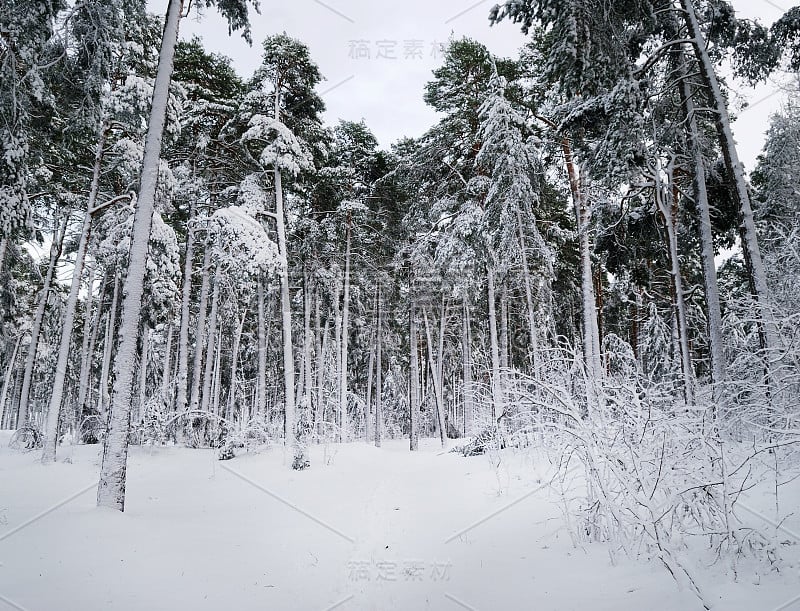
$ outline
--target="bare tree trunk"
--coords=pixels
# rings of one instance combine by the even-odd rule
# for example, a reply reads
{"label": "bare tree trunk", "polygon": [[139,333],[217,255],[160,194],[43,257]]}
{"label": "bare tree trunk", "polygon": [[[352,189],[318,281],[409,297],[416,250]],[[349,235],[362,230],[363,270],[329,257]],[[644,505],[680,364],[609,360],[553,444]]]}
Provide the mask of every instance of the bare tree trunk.
{"label": "bare tree trunk", "polygon": [[771,301],[767,281],[767,276],[757,238],[754,216],[743,168],[739,158],[731,128],[731,124],[726,101],[724,97],[699,25],[693,0],[680,0],[685,20],[692,42],[700,73],[707,86],[721,148],[726,166],[734,181],[735,191],[740,210],[742,227],[742,246],[746,254],[745,260],[749,262],[752,284],[760,312],[762,335],[766,373],[770,385],[774,382],[772,369],[770,352],[778,347],[779,339],[771,308]]}
{"label": "bare tree trunk", "polygon": [[[688,144],[692,158],[694,169],[694,198],[698,209],[700,220],[701,257],[702,261],[712,368],[713,397],[715,406],[722,400],[722,384],[725,380],[727,368],[723,341],[722,322],[716,265],[714,259],[714,248],[705,170],[700,142],[693,98],[694,93],[682,68],[680,81],[681,97],[686,117],[686,128]],[[683,66],[683,51],[679,60]]]}
{"label": "bare tree trunk", "polygon": [[536,315],[530,270],[527,255],[526,241],[523,229],[521,212],[519,208],[516,209],[517,217],[521,259],[522,265],[523,281],[525,292],[527,317],[529,337],[531,343],[529,352],[531,360],[531,366],[533,370],[535,379],[539,379],[540,374],[538,370],[537,354],[538,352],[538,334],[536,330]]}
{"label": "bare tree trunk", "polygon": [[689,349],[687,316],[678,249],[677,202],[672,194],[673,173],[671,164],[666,170],[670,183],[665,185],[661,181],[662,168],[659,161],[653,173],[655,188],[656,206],[664,219],[667,235],[667,241],[670,260],[676,325],[683,377],[684,397],[687,405],[694,404],[694,380],[691,357]]}
{"label": "bare tree trunk", "polygon": [[420,414],[419,395],[419,380],[418,345],[417,330],[416,307],[413,296],[410,301],[409,316],[409,328],[410,367],[409,378],[410,431],[409,440],[410,451],[414,451],[418,450],[418,434]]}
{"label": "bare tree trunk", "polygon": [[170,390],[171,381],[176,377],[175,369],[171,365],[172,356],[173,330],[173,323],[166,325],[167,336],[167,340],[165,348],[165,353],[162,371],[161,398],[164,404],[167,405],[172,394]]}
{"label": "bare tree trunk", "polygon": [[[219,406],[220,402],[221,378],[221,357],[222,335],[222,328],[216,333],[217,337],[214,343],[215,347],[215,355],[213,361],[214,365],[210,375],[212,383],[210,389],[211,397],[206,411],[210,408],[215,416],[220,416],[220,411]],[[209,355],[207,358],[211,360]]]}
{"label": "bare tree trunk", "polygon": [[382,326],[381,303],[381,290],[378,286],[376,300],[377,322],[376,340],[377,344],[376,367],[376,399],[374,440],[376,447],[381,447],[381,442],[383,422],[382,405]]}
{"label": "bare tree trunk", "polygon": [[139,361],[139,376],[138,401],[137,405],[138,409],[138,413],[133,412],[132,419],[138,422],[145,413],[145,406],[147,395],[148,351],[149,353],[150,333],[151,331],[145,323],[142,333],[142,344],[141,355]]}
{"label": "bare tree trunk", "polygon": [[500,315],[500,353],[501,375],[505,378],[510,365],[509,345],[508,312],[507,278],[504,278],[501,284]]}
{"label": "bare tree trunk", "polygon": [[6,408],[8,392],[15,367],[14,367],[19,349],[21,344],[23,335],[21,333],[14,345],[15,346],[7,366],[0,395],[0,428],[4,428],[9,426],[11,421],[11,407]]}
{"label": "bare tree trunk", "polygon": [[236,401],[236,392],[238,369],[238,360],[240,344],[247,313],[247,310],[245,310],[236,328],[231,354],[230,379],[230,383],[228,401],[228,413],[227,418],[232,421],[234,420]]}
{"label": "bare tree trunk", "polygon": [[603,370],[601,359],[599,331],[596,308],[596,299],[591,259],[591,249],[589,235],[589,226],[591,214],[583,189],[579,187],[579,203],[577,213],[579,232],[579,248],[581,264],[582,307],[583,312],[584,346],[587,374],[587,401],[589,414],[597,404],[600,382],[603,376]]}
{"label": "bare tree trunk", "polygon": [[[288,255],[286,228],[286,218],[284,207],[281,171],[276,163],[274,170],[276,210],[276,221],[279,253],[282,263],[280,267],[281,299],[281,313],[283,344],[284,400],[284,430],[285,444],[291,448],[296,449],[294,367],[294,359],[291,322],[291,300],[289,282]],[[275,91],[275,119],[280,121],[280,88],[276,86]]]}
{"label": "bare tree trunk", "polygon": [[314,338],[312,332],[311,318],[312,318],[312,295],[310,274],[307,269],[304,272],[303,296],[304,300],[304,327],[303,350],[304,393],[303,398],[304,408],[311,417],[313,415],[312,408],[312,399],[314,382],[313,371],[313,350]]}
{"label": "bare tree trunk", "polygon": [[465,298],[463,305],[462,312],[462,332],[461,336],[462,348],[463,393],[464,417],[464,435],[472,434],[474,422],[474,413],[472,369],[471,337],[470,328],[470,317],[469,306]]}
{"label": "bare tree trunk", "polygon": [[26,357],[19,403],[19,422],[23,427],[27,421],[30,388],[37,352],[41,329],[53,279],[55,269],[62,252],[63,241],[66,230],[69,215],[65,214],[62,222],[56,229],[51,247],[48,268],[44,279],[35,314],[32,322],[30,343]]}
{"label": "bare tree trunk", "polygon": [[369,339],[369,351],[365,400],[365,439],[368,441],[374,438],[373,427],[374,421],[373,416],[372,401],[373,374],[375,363],[375,358],[376,352],[374,338],[371,331]]}
{"label": "bare tree trunk", "polygon": [[[193,200],[190,205],[184,263],[179,334],[177,352],[177,373],[174,411],[178,414],[184,413],[188,405],[187,393],[188,383],[189,345],[189,325],[191,298],[191,292],[194,264],[194,249],[196,204]],[[176,427],[178,431],[184,430],[179,420]],[[164,395],[165,402],[169,400],[167,394]]]}
{"label": "bare tree trunk", "polygon": [[214,282],[211,301],[211,310],[209,318],[208,343],[206,350],[206,357],[202,396],[201,397],[200,410],[204,412],[208,411],[210,405],[214,367],[213,356],[215,353],[215,344],[217,337],[218,305],[221,279],[218,267],[215,267]]}
{"label": "bare tree trunk", "polygon": [[338,441],[342,441],[342,434],[340,418],[340,394],[341,388],[340,384],[342,367],[341,359],[342,351],[342,325],[341,308],[339,302],[338,286],[337,293],[332,301],[334,322],[334,341],[335,351],[334,365],[335,371],[333,385],[333,395],[336,397],[334,401],[334,419],[337,430],[336,437]]}
{"label": "bare tree trunk", "polygon": [[116,335],[116,322],[121,281],[120,274],[115,267],[114,277],[115,281],[111,305],[107,317],[104,345],[103,359],[99,384],[98,401],[98,411],[103,421],[105,421],[105,416],[109,408],[110,400],[108,381],[112,354],[114,346],[114,339]]}
{"label": "bare tree trunk", "polygon": [[497,324],[494,273],[493,265],[487,263],[487,289],[491,360],[492,372],[491,386],[492,400],[491,410],[492,424],[495,424],[498,417],[498,412],[503,409],[503,398],[501,372],[500,355]]}
{"label": "bare tree trunk", "polygon": [[4,235],[0,240],[0,273],[2,273],[3,267],[5,260],[5,255],[7,251],[8,242],[9,240],[8,236]]}
{"label": "bare tree trunk", "polygon": [[139,193],[131,239],[128,274],[125,285],[119,347],[115,363],[115,375],[108,431],[105,439],[98,493],[98,505],[112,508],[124,511],[126,473],[131,403],[131,386],[145,275],[149,240],[153,214],[162,138],[169,95],[169,89],[178,34],[178,27],[184,0],[170,0],[163,34],[144,151]]}
{"label": "bare tree trunk", "polygon": [[347,415],[347,392],[348,356],[349,322],[350,278],[351,232],[351,221],[350,214],[348,211],[346,225],[346,240],[345,263],[343,290],[341,341],[340,378],[339,416],[340,426],[340,441],[344,441]]}
{"label": "bare tree trunk", "polygon": [[[85,308],[81,354],[81,364],[79,376],[79,386],[78,399],[74,415],[73,429],[75,433],[75,440],[78,441],[80,436],[80,427],[87,402],[92,358],[102,306],[102,302],[98,304],[96,313],[92,316],[92,307],[94,292],[94,261],[90,260],[87,269],[88,288],[85,303]],[[106,284],[102,282],[100,295],[102,296]]]}
{"label": "bare tree trunk", "polygon": [[260,420],[265,417],[267,400],[266,391],[267,381],[266,328],[264,281],[261,275],[258,280],[257,291],[258,313],[257,342],[258,347],[257,372],[256,401],[256,410],[257,416]]}
{"label": "bare tree trunk", "polygon": [[[442,363],[443,357],[441,340],[437,344],[437,354],[434,354],[431,330],[426,310],[423,307],[423,318],[425,326],[427,345],[428,343],[428,361],[434,388],[434,393],[437,415],[437,421],[439,432],[440,440],[442,447],[446,447],[446,427],[444,411],[445,411],[442,373]],[[443,335],[442,331],[445,325],[446,306],[443,296],[440,326],[440,339]]]}
{"label": "bare tree trunk", "polygon": [[[193,368],[189,407],[192,412],[199,410],[200,404],[201,376],[203,364],[204,347],[207,341],[206,334],[206,326],[208,303],[208,296],[210,287],[212,244],[207,240],[204,256],[198,314],[195,334]],[[212,355],[206,353],[206,358],[211,359]]]}
{"label": "bare tree trunk", "polygon": [[[323,435],[323,429],[325,402],[324,388],[325,380],[325,354],[327,353],[330,333],[330,319],[329,315],[326,319],[322,335],[319,341],[319,346],[317,358],[317,406],[315,414],[315,429],[318,435]],[[319,318],[319,299],[317,305],[318,310],[317,314]]]}
{"label": "bare tree trunk", "polygon": [[[581,276],[585,366],[587,373],[587,400],[589,414],[598,401],[599,384],[603,376],[600,348],[600,337],[596,310],[591,259],[591,248],[589,232],[592,210],[573,156],[572,146],[568,138],[562,137],[561,142],[579,234],[579,252],[581,264]],[[536,116],[553,130],[557,130],[557,125],[545,117]]]}

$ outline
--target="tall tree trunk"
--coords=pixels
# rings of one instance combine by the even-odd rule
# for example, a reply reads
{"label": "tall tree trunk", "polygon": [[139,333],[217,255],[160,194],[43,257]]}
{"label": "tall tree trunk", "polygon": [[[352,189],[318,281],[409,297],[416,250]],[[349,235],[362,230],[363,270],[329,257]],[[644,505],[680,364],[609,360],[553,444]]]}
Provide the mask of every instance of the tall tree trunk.
{"label": "tall tree trunk", "polygon": [[348,211],[346,225],[346,238],[345,265],[343,287],[342,321],[341,336],[340,381],[339,387],[340,391],[339,402],[340,441],[345,441],[345,435],[347,411],[347,385],[348,363],[349,312],[350,290],[350,267],[351,245],[351,217]]}
{"label": "tall tree trunk", "polygon": [[494,425],[498,417],[498,412],[503,409],[503,399],[499,343],[498,338],[498,331],[496,311],[496,296],[495,291],[494,268],[492,264],[487,264],[487,289],[490,342],[491,365],[492,369],[491,380],[491,387],[492,401],[491,408],[492,424]]}
{"label": "tall tree trunk", "polygon": [[729,173],[734,180],[735,191],[740,210],[741,222],[742,246],[746,255],[745,259],[749,264],[754,294],[759,310],[767,380],[770,385],[774,382],[770,359],[774,357],[769,353],[778,347],[779,340],[771,309],[771,301],[767,281],[767,276],[757,238],[754,216],[743,168],[739,158],[731,127],[731,123],[725,98],[723,94],[699,24],[693,0],[680,0],[689,33],[701,76],[706,84],[724,160]]}
{"label": "tall tree trunk", "polygon": [[256,406],[256,413],[259,421],[266,416],[267,395],[266,397],[267,383],[266,324],[264,280],[263,276],[259,276],[257,288],[257,298],[258,316],[257,339],[258,352],[257,367]]}
{"label": "tall tree trunk", "polygon": [[591,258],[591,249],[589,233],[591,214],[583,187],[579,185],[579,194],[578,207],[576,211],[579,231],[579,246],[581,269],[582,303],[584,335],[584,347],[587,375],[587,400],[588,410],[590,414],[592,409],[597,406],[599,389],[599,385],[603,376],[603,370],[601,359],[599,331],[596,308],[596,299]]}
{"label": "tall tree trunk", "polygon": [[508,321],[509,317],[508,304],[507,277],[501,282],[500,301],[500,353],[501,375],[506,376],[510,365],[509,336],[509,326]]}
{"label": "tall tree trunk", "polygon": [[[84,412],[87,405],[87,399],[89,391],[89,382],[91,371],[92,358],[100,317],[102,302],[100,302],[94,315],[92,313],[92,308],[94,293],[94,261],[90,260],[87,269],[88,288],[85,303],[85,309],[83,331],[83,338],[81,350],[81,363],[79,377],[78,401],[75,409],[73,427],[76,443],[80,438],[80,428]],[[105,281],[100,286],[100,295],[104,295]]]}
{"label": "tall tree trunk", "polygon": [[167,340],[165,348],[165,353],[162,371],[161,395],[163,403],[168,406],[171,397],[170,386],[174,375],[171,371],[172,346],[173,342],[173,323],[171,322],[165,326],[167,333]]}
{"label": "tall tree trunk", "polygon": [[315,414],[315,429],[320,436],[324,434],[324,429],[325,393],[324,395],[325,381],[325,355],[328,350],[328,346],[330,339],[330,315],[326,319],[319,346],[317,358],[318,359],[317,370],[317,406]]}
{"label": "tall tree trunk", "polygon": [[162,138],[166,115],[180,17],[184,0],[170,0],[163,34],[143,156],[139,193],[132,231],[128,273],[125,284],[122,319],[118,352],[115,361],[115,375],[108,431],[105,439],[98,492],[98,505],[124,511],[128,439],[130,427],[131,387],[149,243],[157,181]]}
{"label": "tall tree trunk", "polygon": [[5,257],[7,250],[9,239],[7,235],[3,235],[0,239],[0,275],[2,272],[5,260]]}
{"label": "tall tree trunk", "polygon": [[[221,361],[222,335],[222,329],[215,333],[217,337],[214,343],[215,347],[215,355],[213,361],[214,364],[213,369],[210,373],[210,377],[212,382],[210,390],[211,397],[209,401],[207,409],[210,409],[215,416],[220,416],[220,411],[219,406],[220,402],[221,380]],[[211,360],[210,356],[206,357]]]}
{"label": "tall tree trunk", "polygon": [[105,150],[105,142],[109,126],[103,124],[100,128],[95,156],[91,185],[78,246],[76,252],[70,290],[63,318],[62,330],[54,377],[45,426],[43,447],[41,460],[44,464],[54,462],[56,457],[57,434],[67,370],[74,318],[79,294],[84,262],[88,247],[91,230],[92,217],[97,208],[96,204],[99,188],[102,162]]}
{"label": "tall tree trunk", "polygon": [[381,447],[382,430],[383,426],[382,401],[382,323],[381,300],[381,290],[378,286],[376,301],[377,320],[376,341],[377,345],[376,366],[376,396],[374,440],[376,447]]}
{"label": "tall tree trunk", "polygon": [[[318,283],[314,282],[314,324],[316,360],[315,375],[315,389],[316,393],[315,404],[313,413],[314,431],[318,436],[321,434],[320,427],[322,407],[324,403],[324,359],[323,336],[321,318],[321,298]],[[327,331],[327,320],[325,330]]]}
{"label": "tall tree trunk", "polygon": [[678,335],[679,352],[683,377],[684,397],[687,405],[694,405],[694,379],[688,339],[688,327],[685,301],[678,249],[678,216],[677,203],[672,190],[674,178],[671,164],[665,171],[668,177],[669,183],[665,185],[661,182],[662,168],[659,162],[654,173],[656,206],[664,219],[667,236],[667,242],[670,261],[676,326]]}
{"label": "tall tree trunk", "polygon": [[525,291],[527,317],[529,338],[531,343],[529,352],[533,371],[535,379],[539,380],[540,374],[538,370],[538,335],[536,329],[536,313],[533,295],[531,275],[527,255],[526,241],[522,221],[521,210],[517,207],[516,213],[517,215],[518,233],[520,244],[520,249],[524,287]]}
{"label": "tall tree trunk", "polygon": [[[280,274],[281,298],[281,314],[283,346],[284,398],[284,435],[286,445],[296,450],[294,368],[294,359],[291,322],[291,299],[289,283],[288,251],[281,171],[276,163],[274,170],[276,214],[276,224],[279,254],[281,259]],[[280,121],[280,87],[276,85],[274,103],[275,119]]]}
{"label": "tall tree trunk", "polygon": [[65,214],[63,221],[56,229],[50,251],[48,266],[39,298],[31,329],[31,339],[26,357],[19,403],[19,421],[23,427],[27,420],[30,389],[42,325],[56,266],[61,255],[63,242],[69,215]]}
{"label": "tall tree trunk", "polygon": [[104,343],[103,358],[101,366],[101,373],[99,382],[98,401],[98,411],[101,417],[104,421],[109,408],[110,401],[109,388],[108,382],[115,336],[116,334],[116,324],[121,278],[116,267],[114,273],[115,282],[112,297],[111,305],[107,315]]}
{"label": "tall tree trunk", "polygon": [[212,385],[214,370],[214,365],[215,343],[217,340],[217,329],[219,297],[221,281],[219,266],[215,267],[214,280],[211,302],[211,311],[209,317],[208,343],[206,349],[205,368],[200,408],[201,412],[207,412],[209,408],[212,390]]}
{"label": "tall tree trunk", "polygon": [[8,393],[15,368],[14,367],[19,349],[21,344],[23,335],[21,333],[16,342],[10,359],[7,365],[3,381],[2,389],[0,389],[0,429],[5,428],[10,426],[11,418],[11,406],[6,407]]}
{"label": "tall tree trunk", "polygon": [[465,298],[463,305],[462,312],[462,332],[461,336],[462,352],[463,392],[464,418],[464,435],[472,434],[474,422],[474,392],[472,376],[472,363],[470,321],[469,305]]}
{"label": "tall tree trunk", "polygon": [[148,356],[150,339],[150,330],[149,325],[145,324],[142,331],[141,344],[141,354],[139,360],[139,375],[137,412],[133,412],[132,416],[135,421],[139,421],[145,413],[145,405],[147,397]]}
{"label": "tall tree trunk", "polygon": [[304,300],[304,322],[303,355],[304,389],[303,402],[304,408],[310,416],[314,413],[310,411],[312,408],[312,399],[314,382],[313,371],[313,350],[314,340],[311,323],[312,313],[312,295],[310,274],[307,269],[304,272],[303,296]]}
{"label": "tall tree trunk", "polygon": [[[174,410],[179,415],[186,411],[188,404],[187,394],[188,382],[189,342],[189,325],[191,298],[191,293],[194,265],[194,249],[196,204],[193,200],[190,205],[184,264],[181,298],[181,303],[179,335],[177,351],[177,373]],[[183,429],[179,420],[176,427],[179,432]],[[164,398],[168,402],[166,394]]]}
{"label": "tall tree trunk", "polygon": [[[724,349],[721,312],[717,273],[714,257],[714,247],[705,170],[693,98],[694,93],[683,68],[680,75],[680,92],[686,120],[685,124],[689,149],[692,158],[694,179],[693,183],[694,199],[698,209],[700,224],[701,256],[702,262],[712,369],[713,396],[715,407],[722,399],[722,384],[725,380],[727,367]],[[683,54],[681,50],[678,62],[683,66]]]}
{"label": "tall tree trunk", "polygon": [[[238,360],[240,344],[247,313],[246,309],[236,327],[231,354],[230,381],[228,401],[227,418],[232,421],[234,420],[236,401],[236,384],[238,372]],[[246,424],[246,420],[242,419],[242,423]]]}
{"label": "tall tree trunk", "polygon": [[367,442],[374,439],[374,418],[372,406],[373,373],[375,367],[376,345],[376,312],[377,300],[375,298],[373,308],[373,319],[368,341],[369,347],[369,351],[365,398],[365,438]]}
{"label": "tall tree trunk", "polygon": [[[562,137],[561,142],[576,219],[579,236],[579,251],[581,270],[581,283],[585,365],[587,373],[587,402],[589,414],[598,401],[599,386],[603,375],[600,350],[600,339],[594,291],[591,257],[591,247],[589,231],[592,210],[574,158],[570,140],[566,137]],[[545,117],[536,116],[553,130],[557,130],[557,125]]]}
{"label": "tall tree trunk", "polygon": [[[206,336],[206,324],[211,275],[211,268],[212,262],[211,257],[213,248],[209,240],[207,240],[204,256],[198,314],[195,333],[193,365],[189,408],[191,412],[199,410],[200,406],[201,377],[205,345],[207,341]],[[211,354],[206,354],[207,359],[213,358]]]}
{"label": "tall tree trunk", "polygon": [[440,331],[436,347],[436,353],[434,355],[432,337],[427,313],[423,307],[423,318],[425,326],[427,345],[428,343],[428,361],[431,373],[434,389],[434,393],[437,415],[437,421],[442,447],[446,447],[446,432],[444,392],[443,386],[444,382],[442,373],[443,371],[442,363],[443,359],[443,342],[444,330],[446,322],[446,303],[443,296],[440,323]]}
{"label": "tall tree trunk", "polygon": [[341,414],[340,409],[340,394],[341,388],[340,384],[342,365],[341,361],[342,349],[342,324],[341,307],[339,301],[339,293],[337,288],[337,292],[332,302],[334,326],[334,370],[333,381],[334,413],[333,417],[336,428],[336,439],[342,441],[341,423],[339,418]]}
{"label": "tall tree trunk", "polygon": [[409,438],[410,450],[414,451],[418,450],[419,421],[420,417],[419,392],[419,373],[418,352],[419,348],[417,333],[416,305],[412,296],[410,301],[409,316],[409,345],[410,351],[409,394],[410,416],[410,433]]}

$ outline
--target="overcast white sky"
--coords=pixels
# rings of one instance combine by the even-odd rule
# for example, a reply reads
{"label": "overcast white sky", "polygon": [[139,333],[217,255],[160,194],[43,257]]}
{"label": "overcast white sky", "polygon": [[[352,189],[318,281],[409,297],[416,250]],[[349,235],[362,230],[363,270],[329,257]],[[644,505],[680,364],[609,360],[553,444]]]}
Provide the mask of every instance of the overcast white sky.
{"label": "overcast white sky", "polygon": [[[308,45],[326,80],[319,88],[327,107],[326,120],[333,125],[339,118],[357,121],[363,118],[384,147],[403,136],[419,136],[436,121],[435,115],[422,101],[423,87],[442,58],[438,47],[451,36],[469,36],[486,44],[495,54],[513,57],[526,40],[517,27],[508,22],[490,28],[487,17],[490,8],[498,0],[408,0],[396,2],[355,0],[293,0],[286,2],[261,0],[261,14],[251,16],[254,43],[251,48],[237,35],[228,37],[226,25],[213,8],[198,18],[195,11],[181,25],[181,36],[200,35],[207,47],[231,57],[238,72],[248,77],[261,61],[260,42],[268,35],[284,31]],[[737,84],[741,96],[736,102],[749,101],[753,107],[741,113],[734,127],[742,159],[747,169],[751,169],[760,150],[770,114],[779,108],[781,95],[768,96],[776,89],[770,84],[754,90]],[[781,3],[792,4],[787,0],[733,0],[733,5],[742,16],[759,19],[767,25],[783,13]],[[166,0],[150,0],[151,11],[166,11]]]}

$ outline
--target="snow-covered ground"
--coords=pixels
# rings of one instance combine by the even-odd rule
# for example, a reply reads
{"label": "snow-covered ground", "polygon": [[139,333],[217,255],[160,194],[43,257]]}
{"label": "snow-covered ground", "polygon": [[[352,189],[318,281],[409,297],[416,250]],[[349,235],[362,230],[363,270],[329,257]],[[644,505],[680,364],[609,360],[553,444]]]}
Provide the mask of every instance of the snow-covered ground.
{"label": "snow-covered ground", "polygon": [[[679,591],[669,574],[658,564],[612,556],[602,543],[576,547],[563,523],[560,492],[548,485],[548,464],[531,452],[507,451],[497,455],[468,458],[442,452],[435,440],[423,440],[420,453],[409,454],[406,441],[387,441],[380,450],[362,443],[312,447],[312,469],[292,472],[279,446],[220,463],[212,450],[131,447],[126,513],[95,508],[100,446],[61,448],[59,463],[44,467],[36,454],[8,450],[8,433],[0,433],[0,609],[51,610],[346,610],[654,610],[701,609],[692,593]],[[715,608],[727,610],[800,610],[800,582],[796,568],[777,573],[743,568],[737,584],[720,564],[708,566],[695,565]]]}

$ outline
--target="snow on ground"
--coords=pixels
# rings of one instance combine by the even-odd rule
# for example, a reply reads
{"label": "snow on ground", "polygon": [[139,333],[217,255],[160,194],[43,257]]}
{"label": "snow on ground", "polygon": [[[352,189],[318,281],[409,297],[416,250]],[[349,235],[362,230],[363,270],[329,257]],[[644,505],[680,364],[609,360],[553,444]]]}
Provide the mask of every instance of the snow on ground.
{"label": "snow on ground", "polygon": [[[506,451],[498,455],[468,458],[442,452],[435,440],[423,440],[420,453],[409,454],[406,441],[386,441],[380,450],[362,443],[312,447],[312,469],[292,472],[282,448],[276,447],[221,463],[213,450],[132,447],[129,461],[127,504],[125,514],[94,507],[101,446],[61,447],[59,464],[41,466],[37,454],[8,450],[8,433],[0,433],[0,609],[57,610],[355,610],[642,610],[653,611],[702,608],[689,592],[680,592],[667,572],[657,564],[617,557],[615,566],[605,544],[575,547],[563,525],[559,493],[547,484],[548,464],[533,453]],[[729,610],[794,609],[783,604],[800,594],[799,576],[764,572],[757,586],[749,576],[734,584],[718,565],[700,569],[714,608]]]}

